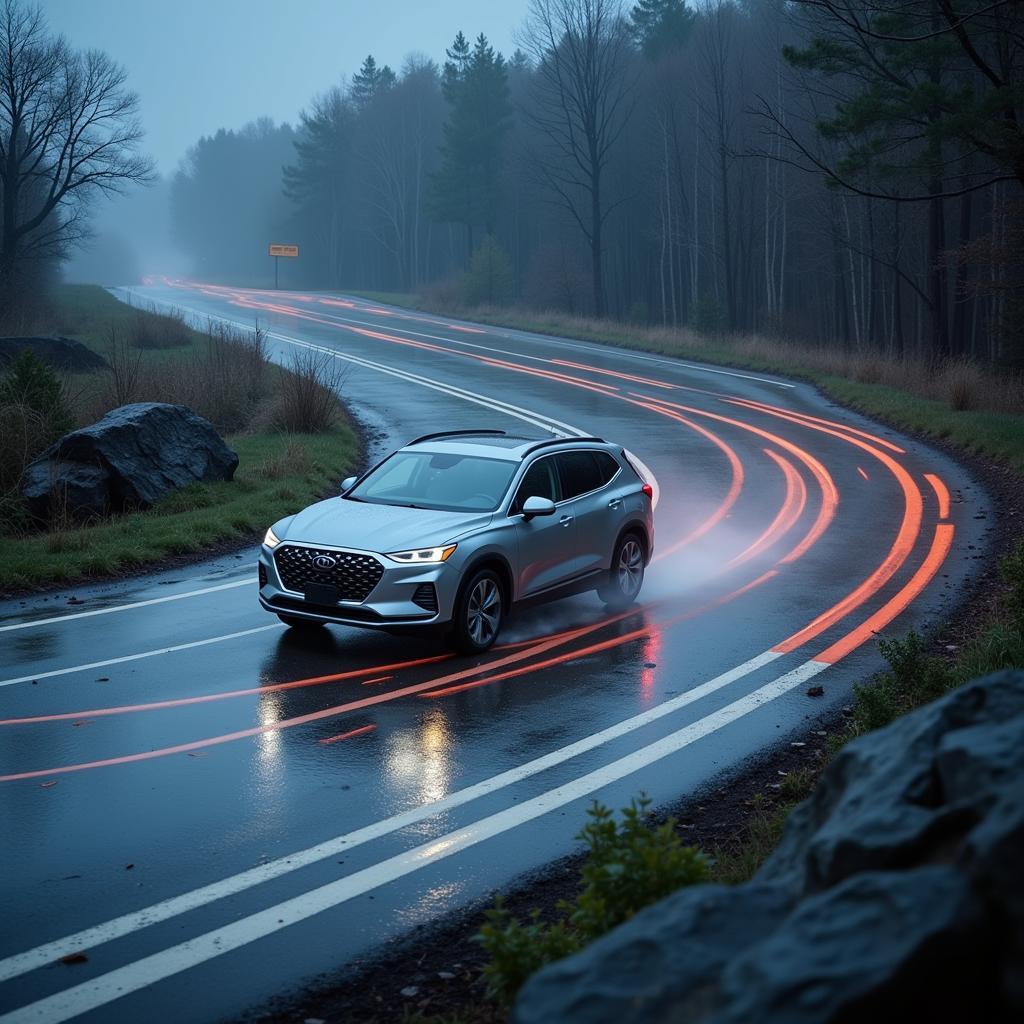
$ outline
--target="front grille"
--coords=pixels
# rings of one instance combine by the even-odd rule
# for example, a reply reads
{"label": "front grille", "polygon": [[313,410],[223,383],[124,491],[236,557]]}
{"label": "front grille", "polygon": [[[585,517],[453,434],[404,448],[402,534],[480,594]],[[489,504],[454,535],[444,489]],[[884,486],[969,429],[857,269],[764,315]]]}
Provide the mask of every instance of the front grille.
{"label": "front grille", "polygon": [[[275,563],[285,589],[301,593],[308,584],[328,584],[338,587],[339,600],[364,602],[384,573],[384,567],[372,556],[350,552],[283,545],[279,545],[274,554]],[[335,560],[336,564],[325,570],[316,568],[313,563],[318,556],[326,556]]]}
{"label": "front grille", "polygon": [[412,598],[412,602],[428,611],[437,612],[438,608],[438,603],[436,590],[433,583],[423,583],[418,586],[414,592]]}

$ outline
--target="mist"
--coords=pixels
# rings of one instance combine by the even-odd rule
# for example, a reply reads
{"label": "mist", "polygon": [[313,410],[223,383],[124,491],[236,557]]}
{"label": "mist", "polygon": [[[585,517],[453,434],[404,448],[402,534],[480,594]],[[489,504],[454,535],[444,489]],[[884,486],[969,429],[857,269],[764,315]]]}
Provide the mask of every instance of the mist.
{"label": "mist", "polygon": [[[1024,363],[1017,228],[1024,169],[986,90],[1018,58],[1020,9],[972,18],[970,44],[914,42],[931,9],[924,0],[905,5],[903,36],[866,35],[820,5],[772,0],[562,0],[504,5],[382,3],[371,10],[314,2],[291,9],[238,3],[139,10],[117,0],[87,5],[51,0],[43,13],[74,47],[100,46],[125,74],[124,88],[137,92],[130,148],[150,169],[92,190],[75,209],[75,229],[42,255],[63,265],[66,280],[126,284],[157,275],[260,288],[274,283],[270,243],[297,245],[301,256],[280,266],[282,288],[388,293],[449,313],[507,306],[711,334],[757,335],[835,350],[983,361],[1016,367]],[[875,83],[855,56],[828,62],[829,47],[840,53],[873,52],[882,65],[903,53],[898,79]],[[934,87],[941,91],[930,127],[922,130],[916,112]],[[894,89],[890,106],[871,106],[872,88]]]}

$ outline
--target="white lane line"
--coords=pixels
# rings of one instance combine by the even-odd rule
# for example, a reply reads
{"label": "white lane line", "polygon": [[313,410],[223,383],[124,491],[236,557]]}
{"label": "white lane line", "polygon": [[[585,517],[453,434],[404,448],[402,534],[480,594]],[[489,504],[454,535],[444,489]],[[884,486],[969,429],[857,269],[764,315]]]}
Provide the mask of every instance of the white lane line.
{"label": "white lane line", "polygon": [[503,833],[597,791],[687,747],[793,689],[830,666],[826,663],[810,660],[764,686],[664,738],[559,787],[349,875],[40,1000],[0,1017],[0,1024],[60,1023],[296,924]]}
{"label": "white lane line", "polygon": [[70,953],[97,946],[272,880],[441,814],[520,782],[656,721],[756,671],[781,657],[779,653],[769,650],[680,695],[630,718],[554,751],[434,801],[349,833],[344,834],[177,896],[46,943],[0,961],[0,983],[51,963]]}
{"label": "white lane line", "polygon": [[[321,352],[342,360],[384,373],[430,389],[439,391],[511,416],[554,433],[582,436],[589,432],[548,416],[434,379],[343,352],[337,349],[304,341],[275,331],[265,331],[266,335],[288,344]],[[146,297],[148,301],[170,307],[204,320],[221,322],[247,332],[254,332],[254,327],[250,324],[167,300]]]}
{"label": "white lane line", "polygon": [[[703,372],[725,375],[790,389],[798,386],[794,384],[730,370],[686,362],[680,359],[662,358],[611,345],[583,342],[532,332],[464,321],[445,322],[437,320],[430,321],[440,328],[450,327],[452,322],[483,329],[487,333],[511,339],[517,337],[524,338],[535,344],[552,344],[559,347],[596,354],[609,352],[634,359]],[[547,362],[544,358],[456,339],[427,334],[402,327],[388,328],[373,321],[358,320],[335,313],[326,313],[316,308],[316,315],[382,330],[390,329],[413,335],[498,353]],[[413,319],[417,318],[406,311],[406,318]],[[402,310],[403,307],[390,306],[389,309]],[[305,311],[300,305],[295,308]]]}
{"label": "white lane line", "polygon": [[261,626],[219,636],[129,655],[69,667],[0,681],[0,687],[96,669],[209,645],[263,632],[268,630],[284,628],[282,623],[274,623],[269,625]]}
{"label": "white lane line", "polygon": [[203,588],[120,605],[66,614],[8,625],[0,626],[0,632],[9,631],[66,622],[72,620],[130,610],[198,596],[256,583],[256,576],[245,579]]}

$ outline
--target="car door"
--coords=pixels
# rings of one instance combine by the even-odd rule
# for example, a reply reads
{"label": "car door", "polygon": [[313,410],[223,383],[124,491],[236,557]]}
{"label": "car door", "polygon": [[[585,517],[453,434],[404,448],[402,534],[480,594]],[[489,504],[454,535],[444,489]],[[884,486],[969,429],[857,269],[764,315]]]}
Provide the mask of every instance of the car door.
{"label": "car door", "polygon": [[575,541],[577,554],[576,573],[580,575],[609,567],[622,509],[622,500],[613,487],[607,486],[620,469],[617,462],[605,452],[589,450],[572,450],[556,454],[563,496],[570,499],[576,523]]}
{"label": "car door", "polygon": [[523,518],[520,510],[527,497],[543,497],[558,503],[561,497],[558,475],[553,455],[534,459],[528,467],[518,486],[509,514],[518,518],[515,528],[519,561],[517,568],[518,584],[517,592],[520,598],[535,594],[568,580],[576,570],[576,525],[572,510],[565,505],[558,505],[552,516],[536,516],[528,520]]}

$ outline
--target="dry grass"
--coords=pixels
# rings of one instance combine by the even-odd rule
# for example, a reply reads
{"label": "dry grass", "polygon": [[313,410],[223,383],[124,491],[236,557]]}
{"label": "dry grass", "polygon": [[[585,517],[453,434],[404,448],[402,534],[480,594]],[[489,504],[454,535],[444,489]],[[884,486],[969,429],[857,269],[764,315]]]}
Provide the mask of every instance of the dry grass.
{"label": "dry grass", "polygon": [[337,425],[341,411],[338,398],[346,378],[346,369],[329,354],[312,349],[299,348],[293,353],[287,370],[280,382],[275,422],[279,429],[294,433],[321,433],[332,429]]}
{"label": "dry grass", "polygon": [[110,365],[107,371],[93,375],[90,384],[82,387],[75,403],[76,418],[83,423],[93,422],[114,407],[135,402],[154,401],[185,405],[210,421],[221,433],[232,433],[247,429],[254,415],[271,394],[273,368],[267,363],[264,338],[261,332],[242,334],[220,324],[211,325],[206,339],[170,359],[146,359],[135,344],[133,331],[111,324],[104,355]]}
{"label": "dry grass", "polygon": [[297,440],[291,439],[282,451],[276,453],[253,467],[251,476],[263,480],[281,480],[296,476],[304,476],[311,471],[311,460],[307,447]]}
{"label": "dry grass", "polygon": [[145,350],[153,350],[188,347],[192,341],[192,335],[183,316],[175,311],[164,313],[158,313],[153,309],[134,308],[134,314],[129,329],[129,342],[135,348]]}
{"label": "dry grass", "polygon": [[867,349],[857,350],[818,346],[774,336],[745,334],[703,334],[684,327],[642,326],[624,322],[571,315],[559,311],[490,306],[467,307],[458,303],[452,288],[443,282],[416,296],[381,293],[361,293],[376,300],[508,327],[597,341],[703,361],[727,363],[817,379],[831,377],[903,391],[954,410],[1024,415],[1024,375],[986,366],[964,359],[946,362],[909,355],[898,357]]}
{"label": "dry grass", "polygon": [[[791,372],[795,368],[819,375],[841,377],[862,383],[889,387],[941,402],[956,411],[971,410],[1024,415],[1024,377],[983,367],[966,359],[943,363],[913,356],[893,357],[871,351],[844,351],[759,335],[725,335],[709,338],[685,328],[642,327],[556,313],[521,313],[544,327],[579,336],[624,335],[641,346],[693,358],[704,358],[709,351],[731,358]],[[508,315],[508,310],[480,309],[463,313],[489,319]]]}

